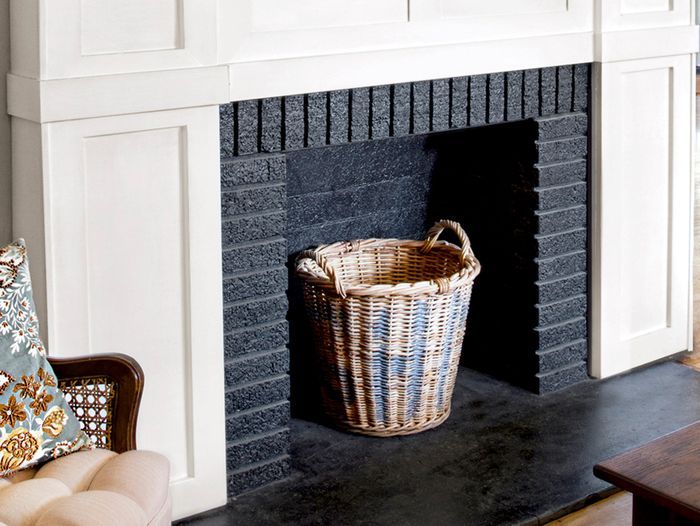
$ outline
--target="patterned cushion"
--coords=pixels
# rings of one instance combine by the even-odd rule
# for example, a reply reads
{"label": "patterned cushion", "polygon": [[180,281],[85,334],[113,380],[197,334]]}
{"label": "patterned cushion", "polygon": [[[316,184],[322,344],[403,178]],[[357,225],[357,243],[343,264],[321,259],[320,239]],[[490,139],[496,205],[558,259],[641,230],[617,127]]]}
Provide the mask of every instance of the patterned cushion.
{"label": "patterned cushion", "polygon": [[34,306],[25,244],[23,240],[19,240],[0,249],[0,477],[75,451],[91,447],[90,439],[81,431],[79,422],[65,400],[57,385],[57,380],[47,359],[45,349],[40,339],[38,322]]}

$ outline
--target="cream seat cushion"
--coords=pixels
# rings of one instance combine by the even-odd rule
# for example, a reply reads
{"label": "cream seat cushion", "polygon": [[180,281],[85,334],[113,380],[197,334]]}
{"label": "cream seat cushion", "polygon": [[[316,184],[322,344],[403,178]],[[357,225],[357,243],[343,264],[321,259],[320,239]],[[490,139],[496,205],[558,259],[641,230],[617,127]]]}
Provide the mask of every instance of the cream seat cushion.
{"label": "cream seat cushion", "polygon": [[0,526],[161,526],[170,524],[171,503],[168,492],[169,463],[162,455],[147,451],[130,451],[119,455],[101,448],[71,454],[49,462],[37,468],[20,471],[0,480]]}

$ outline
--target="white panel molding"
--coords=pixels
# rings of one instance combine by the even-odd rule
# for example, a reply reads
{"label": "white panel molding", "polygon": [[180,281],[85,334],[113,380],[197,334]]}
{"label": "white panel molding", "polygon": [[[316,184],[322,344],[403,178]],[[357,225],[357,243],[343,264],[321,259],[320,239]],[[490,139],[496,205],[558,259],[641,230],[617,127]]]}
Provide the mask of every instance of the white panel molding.
{"label": "white panel molding", "polygon": [[691,25],[695,22],[692,17],[693,9],[690,0],[596,0],[601,31],[635,30],[634,29]]}
{"label": "white panel molding", "polygon": [[[172,472],[171,486],[175,516],[179,519],[226,503],[225,433],[221,267],[218,106],[173,111],[44,124],[43,158],[47,159],[43,177],[49,343],[52,355],[63,356],[121,351],[134,356],[145,369],[146,384],[138,428],[138,447],[163,452],[170,460]],[[35,214],[34,210],[19,210],[18,214]]]}
{"label": "white panel molding", "polygon": [[700,41],[700,34],[697,26],[683,26],[681,27],[645,29],[626,31],[605,32],[600,35],[596,45],[595,62],[610,62],[697,53]]}
{"label": "white panel molding", "polygon": [[689,279],[691,259],[693,104],[694,91],[692,85],[694,65],[690,54],[679,56],[610,63],[598,65],[595,85],[592,267],[591,374],[596,377],[607,377],[688,349],[692,346],[689,337],[691,283]]}

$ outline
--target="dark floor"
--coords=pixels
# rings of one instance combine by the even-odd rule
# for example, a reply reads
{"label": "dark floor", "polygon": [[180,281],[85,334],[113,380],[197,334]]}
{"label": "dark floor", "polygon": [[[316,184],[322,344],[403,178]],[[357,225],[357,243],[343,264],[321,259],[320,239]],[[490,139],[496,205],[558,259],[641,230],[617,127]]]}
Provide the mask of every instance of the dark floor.
{"label": "dark floor", "polygon": [[591,381],[557,393],[539,397],[466,369],[460,369],[451,418],[438,429],[414,436],[386,439],[361,437],[340,433],[312,423],[297,420],[292,423],[294,475],[289,479],[235,499],[228,507],[181,523],[191,525],[364,525],[368,526],[541,524],[583,504],[585,500],[610,488],[591,474],[594,463],[700,419],[700,373],[676,363],[669,362],[605,381]]}

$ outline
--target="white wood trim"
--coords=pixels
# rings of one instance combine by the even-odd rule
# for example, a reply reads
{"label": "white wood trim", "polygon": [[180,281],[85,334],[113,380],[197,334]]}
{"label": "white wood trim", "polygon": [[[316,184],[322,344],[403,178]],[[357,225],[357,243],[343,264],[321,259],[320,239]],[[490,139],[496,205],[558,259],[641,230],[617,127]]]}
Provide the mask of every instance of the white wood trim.
{"label": "white wood trim", "polygon": [[645,29],[626,31],[606,32],[601,34],[597,43],[595,57],[596,62],[609,62],[696,53],[700,42],[700,34],[697,26],[683,26],[681,27]]}

